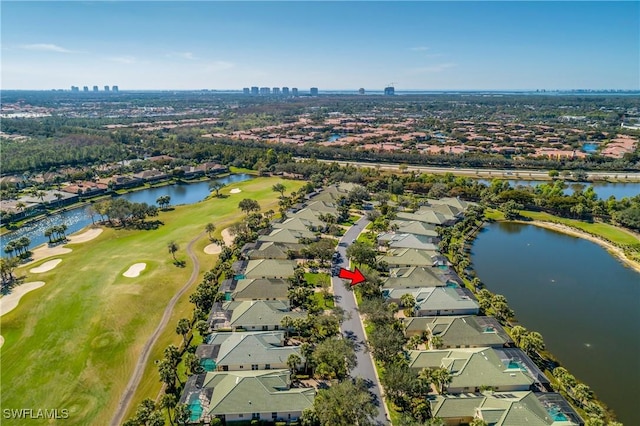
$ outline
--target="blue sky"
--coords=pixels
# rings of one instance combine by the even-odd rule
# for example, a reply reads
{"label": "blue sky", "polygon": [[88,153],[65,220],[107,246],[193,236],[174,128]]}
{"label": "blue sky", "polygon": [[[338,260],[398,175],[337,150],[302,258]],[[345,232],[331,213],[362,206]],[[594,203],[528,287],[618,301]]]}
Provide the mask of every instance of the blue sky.
{"label": "blue sky", "polygon": [[424,1],[402,2],[318,2],[300,1],[278,2],[154,2],[140,1],[118,2],[17,2],[1,1],[1,85],[3,89],[44,89],[117,84],[123,89],[237,89],[252,86],[346,89],[380,90],[392,81],[397,90],[550,89],[640,89],[640,2],[446,2]]}

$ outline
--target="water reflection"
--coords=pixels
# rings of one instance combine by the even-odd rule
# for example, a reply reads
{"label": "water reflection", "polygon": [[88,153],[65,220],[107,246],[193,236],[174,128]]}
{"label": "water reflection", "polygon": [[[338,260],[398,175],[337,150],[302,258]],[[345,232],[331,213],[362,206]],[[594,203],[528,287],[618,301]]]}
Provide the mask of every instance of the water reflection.
{"label": "water reflection", "polygon": [[[65,224],[67,228],[67,234],[71,234],[91,225],[94,220],[99,220],[97,216],[93,219],[88,206],[81,207],[50,215],[42,220],[34,222],[0,237],[0,256],[5,256],[4,247],[8,242],[22,237],[28,237],[31,241],[31,248],[47,242],[47,238],[44,235],[45,230],[53,226]],[[152,204],[156,204],[156,200],[161,196],[169,195],[171,199],[171,205],[183,205],[192,204],[203,200],[210,194],[209,185],[212,181],[203,181],[192,183],[182,183],[158,187],[149,188],[121,195],[119,196],[132,202]],[[245,174],[235,174],[214,180],[227,185],[252,179],[253,175]]]}

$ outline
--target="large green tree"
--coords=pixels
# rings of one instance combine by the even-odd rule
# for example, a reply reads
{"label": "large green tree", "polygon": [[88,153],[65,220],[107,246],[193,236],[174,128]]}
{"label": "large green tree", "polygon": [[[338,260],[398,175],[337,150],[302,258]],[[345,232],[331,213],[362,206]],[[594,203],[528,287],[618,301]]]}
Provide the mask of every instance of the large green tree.
{"label": "large green tree", "polygon": [[307,413],[304,417],[316,417],[318,423],[314,424],[325,426],[327,425],[338,426],[372,426],[376,424],[374,420],[377,410],[372,396],[367,389],[366,385],[362,379],[356,379],[355,382],[351,381],[344,381],[334,385],[327,389],[323,389],[319,391],[314,401],[313,408],[314,415]]}

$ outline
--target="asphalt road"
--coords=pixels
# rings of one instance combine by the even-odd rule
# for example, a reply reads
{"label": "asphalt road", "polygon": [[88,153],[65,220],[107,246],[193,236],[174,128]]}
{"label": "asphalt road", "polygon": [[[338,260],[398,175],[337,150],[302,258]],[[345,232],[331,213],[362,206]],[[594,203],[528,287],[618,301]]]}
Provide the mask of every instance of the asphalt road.
{"label": "asphalt road", "polygon": [[[350,373],[352,377],[358,377],[362,378],[371,385],[370,392],[374,395],[378,405],[378,414],[375,419],[379,425],[390,425],[384,404],[381,397],[382,389],[376,374],[372,358],[369,352],[367,352],[364,345],[366,341],[363,325],[360,319],[357,307],[354,293],[346,288],[343,280],[337,277],[332,277],[332,283],[336,304],[345,310],[350,319],[345,320],[341,327],[341,331],[345,337],[352,339],[356,342],[357,365]],[[354,241],[369,222],[364,216],[347,231],[340,241],[348,246]],[[349,267],[346,255],[346,247],[338,245],[337,250],[341,255],[341,263],[336,264],[346,269]]]}
{"label": "asphalt road", "polygon": [[[547,170],[511,169],[485,169],[445,167],[406,165],[406,172],[412,172],[440,174],[451,173],[457,176],[464,176],[476,178],[493,179],[491,178],[522,180],[550,180]],[[614,171],[587,171],[588,179],[594,180],[605,180],[609,179],[632,182],[640,181],[640,173],[636,172]],[[381,170],[388,170],[399,171],[401,164],[385,163],[372,163],[352,161],[346,161],[324,160],[319,159],[318,162],[336,163],[342,166],[348,165],[360,167],[378,168]],[[303,158],[295,158],[299,161]]]}

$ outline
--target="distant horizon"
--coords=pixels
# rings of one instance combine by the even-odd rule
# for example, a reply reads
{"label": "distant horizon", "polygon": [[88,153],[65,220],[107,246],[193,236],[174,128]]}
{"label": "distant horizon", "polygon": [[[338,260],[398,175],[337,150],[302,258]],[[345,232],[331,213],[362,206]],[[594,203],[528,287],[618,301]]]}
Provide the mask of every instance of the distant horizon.
{"label": "distant horizon", "polygon": [[[2,86],[17,90],[69,89],[71,85],[83,86],[92,81],[145,90],[197,90],[210,87],[237,88],[250,86],[335,87],[359,88],[395,86],[397,90],[453,91],[576,90],[640,90],[640,2],[611,1],[516,1],[512,2],[442,1],[285,1],[203,1],[199,2],[93,1],[3,1],[1,19]],[[430,89],[405,89],[426,86]]]}
{"label": "distant horizon", "polygon": [[[0,91],[21,91],[44,92],[64,92],[90,95],[98,93],[103,93],[116,94],[126,92],[165,92],[169,91],[186,92],[234,92],[243,93],[243,88],[208,88],[180,89],[176,88],[124,89],[120,88],[116,91],[102,89],[97,91],[90,90],[86,92],[82,90],[73,93],[70,88],[56,88],[44,89],[26,88],[22,89],[8,88],[0,88]],[[534,92],[538,93],[553,92],[636,92],[640,93],[640,88],[636,89],[621,89],[617,88],[601,89],[584,88],[562,89],[453,89],[402,89],[394,88],[395,93],[416,92],[431,92],[435,93],[458,92],[485,92],[489,93],[493,92],[497,93],[504,92]],[[318,93],[337,92],[352,92],[357,93],[361,88],[329,89],[318,88]],[[253,97],[277,96],[284,97],[291,97],[294,95],[272,94],[266,95],[247,95]],[[366,94],[370,92],[379,93],[384,93],[384,88],[378,89],[370,89],[364,88]],[[310,88],[302,88],[298,87],[298,92],[304,94],[309,93]]]}

